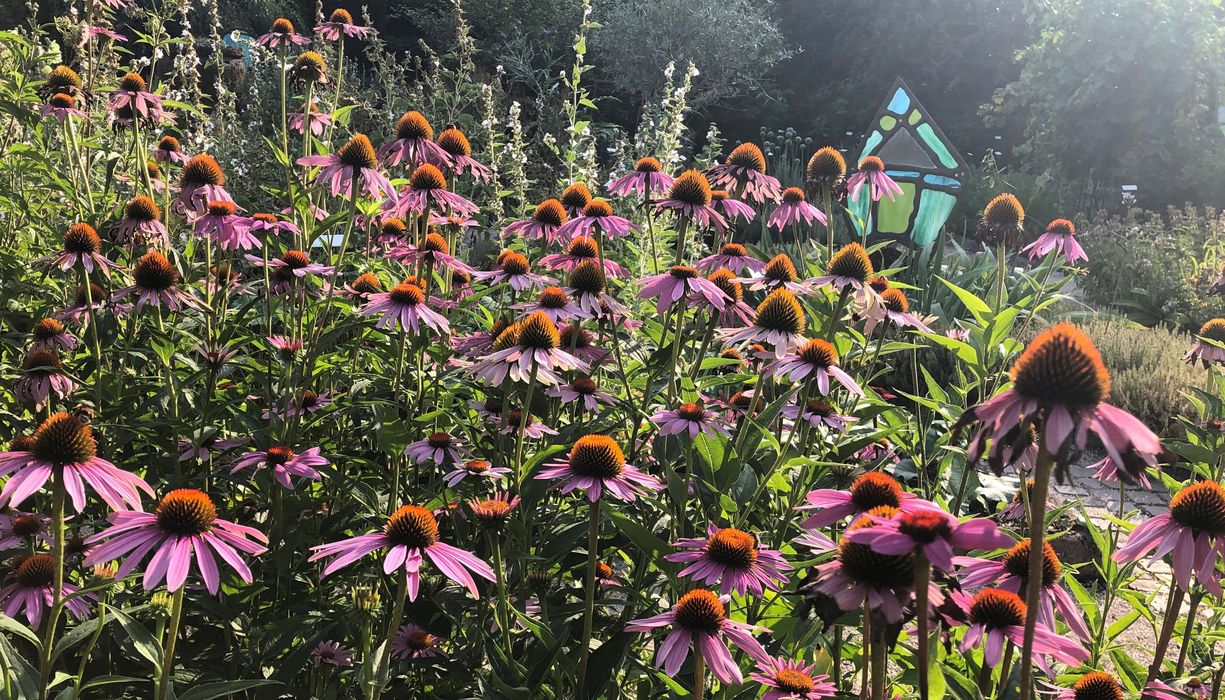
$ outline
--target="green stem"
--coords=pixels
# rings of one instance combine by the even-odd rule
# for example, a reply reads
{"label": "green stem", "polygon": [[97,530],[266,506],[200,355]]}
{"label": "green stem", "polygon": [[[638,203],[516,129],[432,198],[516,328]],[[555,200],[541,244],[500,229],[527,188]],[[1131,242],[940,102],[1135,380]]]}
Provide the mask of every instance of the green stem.
{"label": "green stem", "polygon": [[1170,582],[1170,590],[1166,612],[1156,644],[1153,660],[1148,670],[1146,685],[1156,679],[1160,674],[1168,646],[1173,634],[1175,624],[1179,616],[1185,592],[1177,583],[1176,579],[1172,574]]}
{"label": "green stem", "polygon": [[[1031,582],[1042,582],[1044,559],[1045,527],[1045,510],[1054,462],[1045,445],[1041,445],[1034,470],[1034,484],[1030,493],[1030,554],[1027,580]],[[1033,692],[1033,647],[1038,613],[1041,602],[1042,585],[1026,585],[1026,601],[1027,607],[1021,656],[1021,700],[1030,700]]]}
{"label": "green stem", "polygon": [[590,643],[593,627],[596,571],[598,560],[599,518],[599,501],[589,504],[588,515],[588,557],[585,584],[583,631],[580,641],[580,659],[578,667],[575,698],[584,698],[587,668],[590,654]]}
{"label": "green stem", "polygon": [[919,552],[915,558],[915,579],[916,611],[918,630],[917,640],[918,648],[918,671],[920,700],[929,700],[929,654],[930,648],[929,631],[930,617],[928,612],[929,602],[929,586],[931,570],[930,562],[923,553]]}
{"label": "green stem", "polygon": [[706,669],[703,655],[695,650],[694,659],[694,689],[693,696],[694,700],[702,700],[704,696],[706,682],[705,681]]}
{"label": "green stem", "polygon": [[54,545],[53,554],[55,561],[55,570],[53,578],[52,601],[42,642],[42,650],[40,656],[40,690],[42,700],[49,698],[49,686],[52,669],[52,655],[58,622],[63,603],[63,585],[65,573],[65,498],[66,494],[62,475],[57,475],[53,482],[53,514],[52,531],[54,535]]}
{"label": "green stem", "polygon": [[370,700],[378,700],[381,695],[389,674],[389,665],[391,648],[394,637],[399,628],[403,618],[407,589],[408,572],[405,568],[401,573],[392,614],[390,619],[375,676],[375,680],[369,696]]}
{"label": "green stem", "polygon": [[181,586],[173,595],[170,624],[164,641],[161,672],[159,679],[157,694],[157,700],[164,700],[168,697],[168,693],[171,685],[175,651],[182,614],[185,586]]}

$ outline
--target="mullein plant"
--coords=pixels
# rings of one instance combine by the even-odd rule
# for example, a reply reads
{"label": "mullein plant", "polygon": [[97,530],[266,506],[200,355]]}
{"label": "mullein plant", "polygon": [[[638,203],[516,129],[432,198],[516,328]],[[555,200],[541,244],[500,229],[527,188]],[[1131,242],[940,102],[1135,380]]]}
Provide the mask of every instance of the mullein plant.
{"label": "mullein plant", "polygon": [[[23,227],[14,254],[42,262],[30,273],[5,267],[7,297],[31,320],[5,336],[7,450],[0,454],[0,547],[3,551],[1,678],[17,697],[77,697],[121,677],[141,698],[308,689],[322,697],[600,696],[681,694],[815,699],[854,692],[875,700],[957,686],[959,694],[1030,697],[1038,690],[1077,700],[1137,694],[1163,700],[1197,688],[1182,671],[1204,672],[1211,654],[1165,658],[1181,625],[1186,649],[1198,606],[1214,606],[1225,528],[1219,465],[1193,464],[1188,484],[1154,470],[1174,458],[1139,420],[1110,403],[1111,378],[1090,337],[1067,323],[1042,330],[1002,373],[979,361],[986,345],[1022,348],[987,327],[1037,310],[981,300],[1011,282],[1002,244],[996,285],[958,290],[963,303],[926,318],[911,303],[931,297],[907,268],[877,270],[872,242],[836,240],[841,199],[896,194],[883,163],[866,158],[852,175],[837,150],[817,149],[797,187],[769,175],[761,146],[742,142],[706,170],[685,167],[677,155],[691,70],[667,100],[667,126],[634,142],[653,145],[601,187],[588,159],[585,34],[595,28],[586,7],[562,97],[569,134],[556,162],[508,165],[539,153],[518,130],[500,152],[485,128],[464,130],[422,105],[395,105],[363,134],[338,117],[357,87],[345,77],[346,45],[375,40],[373,29],[341,8],[321,8],[313,41],[280,19],[256,43],[279,57],[279,108],[264,155],[278,177],[252,183],[178,129],[189,117],[156,68],[105,73],[97,56],[38,74],[21,118],[44,120],[63,178],[25,178],[0,196],[13,211],[46,211]],[[1050,486],[1100,443],[1102,479],[1158,479],[1176,487],[1169,509],[1103,547],[1120,566],[1169,556],[1172,584],[1147,679],[1106,675],[1096,652],[1109,644],[1099,612],[1051,546]],[[980,462],[1030,481],[1015,508],[963,517],[961,488]],[[1072,222],[1058,218],[1025,250],[1051,269],[1081,260]],[[1010,245],[1024,234],[1024,208],[1009,194],[987,206],[980,236]],[[1225,332],[1210,320],[1187,355],[1218,379]],[[918,351],[933,343],[955,349],[960,378],[938,385]],[[485,205],[508,186],[523,214],[508,221]],[[536,191],[526,174],[552,170],[566,179]],[[753,229],[784,233],[788,249],[754,242]],[[114,4],[89,3],[98,27],[111,27]],[[1035,297],[1050,301],[1049,275],[1037,275]],[[910,385],[894,385],[897,365],[914,371]],[[105,121],[118,129],[113,140],[94,138]],[[479,108],[488,115],[499,89],[490,88]],[[456,60],[472,65],[466,32]]]}

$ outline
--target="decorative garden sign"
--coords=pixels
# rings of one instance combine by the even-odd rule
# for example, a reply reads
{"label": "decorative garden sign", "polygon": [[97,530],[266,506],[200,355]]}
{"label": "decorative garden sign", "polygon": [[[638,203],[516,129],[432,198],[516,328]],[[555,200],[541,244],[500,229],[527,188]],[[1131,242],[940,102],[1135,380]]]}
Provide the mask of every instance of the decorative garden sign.
{"label": "decorative garden sign", "polygon": [[858,197],[847,204],[856,218],[855,225],[861,229],[866,225],[870,232],[895,237],[907,236],[915,247],[926,247],[933,244],[954,206],[962,186],[960,178],[967,168],[959,154],[903,80],[898,78],[888,92],[885,100],[870,124],[866,141],[856,163],[868,156],[877,156],[886,164],[888,175],[900,185],[903,192],[892,201],[884,197],[872,207],[867,189],[861,190]]}

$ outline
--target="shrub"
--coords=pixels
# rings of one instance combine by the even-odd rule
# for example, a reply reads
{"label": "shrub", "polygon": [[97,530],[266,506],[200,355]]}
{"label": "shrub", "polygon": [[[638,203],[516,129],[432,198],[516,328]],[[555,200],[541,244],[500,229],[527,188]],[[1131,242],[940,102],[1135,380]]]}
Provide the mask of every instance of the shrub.
{"label": "shrub", "polygon": [[1164,216],[1155,212],[1132,210],[1122,217],[1097,218],[1081,228],[1080,238],[1089,258],[1088,271],[1082,282],[1087,301],[1099,307],[1110,307],[1143,324],[1150,325],[1163,324],[1192,331],[1215,314],[1217,303],[1208,297],[1208,290],[1220,272],[1225,253],[1225,220],[1215,209],[1187,207],[1181,209],[1169,208]]}

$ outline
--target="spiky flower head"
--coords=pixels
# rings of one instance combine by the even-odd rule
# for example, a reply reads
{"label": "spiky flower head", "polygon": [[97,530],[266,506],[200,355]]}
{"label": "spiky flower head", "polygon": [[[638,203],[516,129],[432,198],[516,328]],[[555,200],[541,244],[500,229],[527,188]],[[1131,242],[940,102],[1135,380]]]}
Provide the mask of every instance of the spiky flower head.
{"label": "spiky flower head", "polygon": [[827,269],[827,274],[831,276],[856,280],[862,283],[867,283],[874,273],[873,265],[866,250],[858,243],[852,242],[839,249],[830,260]]}
{"label": "spiky flower head", "polygon": [[377,160],[374,148],[369,138],[364,134],[359,133],[354,135],[336,152],[340,162],[353,168],[366,169],[373,169],[377,167]]}
{"label": "spiky flower head", "polygon": [[207,154],[199,154],[190,158],[184,166],[180,177],[182,187],[195,187],[207,185],[218,186],[224,186],[226,178],[224,173],[215,158]]}
{"label": "spiky flower head", "polygon": [[780,288],[773,291],[759,304],[756,310],[756,325],[769,330],[780,331],[791,334],[802,334],[806,328],[806,319],[803,308],[794,294],[788,290]]}
{"label": "spiky flower head", "polygon": [[317,52],[308,50],[303,52],[296,57],[291,68],[291,73],[297,79],[309,83],[323,83],[327,81],[327,64],[321,55]]}
{"label": "spiky flower head", "polygon": [[746,142],[739,145],[732,150],[725,161],[726,165],[748,168],[764,174],[766,170],[766,160],[764,154],[756,144]]}
{"label": "spiky flower head", "polygon": [[697,207],[705,207],[711,203],[711,188],[706,176],[696,169],[690,169],[681,174],[673,183],[669,191],[668,198],[680,202]]}
{"label": "spiky flower head", "polygon": [[1106,399],[1110,392],[1111,380],[1100,354],[1090,339],[1072,324],[1059,323],[1042,332],[1030,343],[1010,371],[1015,391],[1022,396],[1039,401],[1048,406],[1061,405],[1074,408],[1094,406]]}
{"label": "spiky flower head", "polygon": [[438,136],[437,143],[440,147],[450,155],[455,156],[471,156],[472,152],[472,148],[468,139],[460,129],[453,127],[449,127]]}
{"label": "spiky flower head", "polygon": [[808,161],[806,168],[806,174],[809,182],[815,184],[831,185],[840,181],[846,176],[847,166],[844,156],[836,149],[826,146],[817,150]]}
{"label": "spiky flower head", "polygon": [[421,140],[432,140],[434,133],[433,129],[428,120],[423,114],[417,111],[408,111],[398,121],[395,129],[396,139]]}

